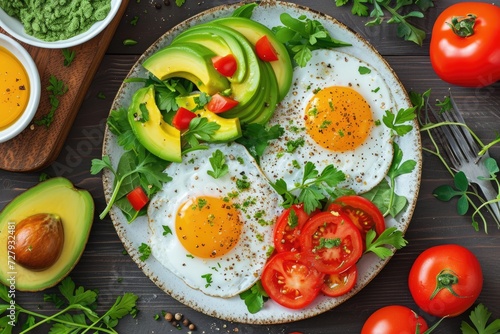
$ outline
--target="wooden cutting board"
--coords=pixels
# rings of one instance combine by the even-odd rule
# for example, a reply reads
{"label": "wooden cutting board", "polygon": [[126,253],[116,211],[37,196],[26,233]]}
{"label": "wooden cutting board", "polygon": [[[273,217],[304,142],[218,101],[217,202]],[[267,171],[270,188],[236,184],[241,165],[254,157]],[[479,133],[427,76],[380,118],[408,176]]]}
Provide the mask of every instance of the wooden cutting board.
{"label": "wooden cutting board", "polygon": [[[69,67],[64,66],[64,59],[61,49],[48,49],[40,48],[21,43],[31,55],[37,66],[42,84],[40,103],[34,120],[39,119],[48,113],[51,107],[46,87],[49,86],[49,79],[52,74],[67,85],[68,90],[64,95],[59,97],[59,106],[55,112],[53,123],[48,127],[33,124],[16,137],[6,142],[0,144],[0,169],[16,172],[25,172],[39,170],[47,166],[56,159],[60,152],[89,87],[128,4],[128,0],[123,0],[121,5],[115,17],[105,30],[95,37],[81,45],[69,49],[75,51],[76,57]],[[1,27],[0,32],[8,35]]]}

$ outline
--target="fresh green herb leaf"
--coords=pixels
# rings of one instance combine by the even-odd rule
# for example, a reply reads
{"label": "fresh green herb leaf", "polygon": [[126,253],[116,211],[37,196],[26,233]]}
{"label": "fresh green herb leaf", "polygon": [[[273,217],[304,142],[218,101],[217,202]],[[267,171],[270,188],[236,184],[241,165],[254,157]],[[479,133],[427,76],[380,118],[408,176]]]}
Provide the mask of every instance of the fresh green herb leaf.
{"label": "fresh green herb leaf", "polygon": [[212,274],[210,273],[205,274],[200,276],[206,280],[205,288],[209,287],[213,283]]}
{"label": "fresh green herb leaf", "polygon": [[199,140],[206,141],[210,140],[211,136],[220,128],[220,125],[215,122],[210,122],[204,117],[197,117],[190,121],[189,129],[183,133],[184,141],[185,139],[192,149],[200,146]]}
{"label": "fresh green herb leaf", "polygon": [[385,259],[393,255],[393,251],[385,246],[391,246],[397,249],[401,249],[407,244],[407,240],[404,239],[402,232],[395,227],[389,227],[382,233],[376,238],[376,232],[373,230],[369,230],[366,235],[366,248],[365,253],[370,252],[374,252],[380,259]]}
{"label": "fresh green herb leaf", "polygon": [[128,46],[132,46],[137,44],[138,42],[136,40],[130,39],[126,39],[122,41],[123,45]]}
{"label": "fresh green herb leaf", "polygon": [[62,52],[64,59],[63,65],[66,67],[69,67],[72,63],[74,60],[76,56],[76,52],[74,50],[64,49],[63,48]]}
{"label": "fresh green herb leaf", "polygon": [[295,211],[296,210],[291,209],[288,216],[287,224],[290,228],[295,229],[293,228],[297,227],[299,222],[298,217]]}
{"label": "fresh green herb leaf", "polygon": [[252,17],[253,13],[253,11],[258,5],[257,3],[253,2],[254,3],[249,3],[242,6],[241,6],[235,10],[234,11],[231,16],[236,17],[242,17],[250,19]]}
{"label": "fresh green herb leaf", "polygon": [[[283,207],[287,208],[294,204],[303,203],[304,205],[304,211],[309,214],[318,208],[322,207],[321,201],[326,199],[327,195],[332,195],[335,190],[335,187],[341,182],[345,180],[345,174],[334,166],[330,165],[326,166],[320,174],[312,162],[307,162],[304,168],[303,177],[301,183],[297,185],[292,189],[288,189],[288,186],[283,179],[279,179],[271,185],[278,193],[284,197]],[[298,189],[300,195],[296,196],[292,194]]]}
{"label": "fresh green herb leaf", "polygon": [[106,99],[106,96],[103,92],[99,92],[97,95],[97,97],[100,99],[104,99],[102,100]]}
{"label": "fresh green herb leaf", "polygon": [[263,288],[261,282],[257,281],[251,288],[241,293],[240,292],[240,297],[245,303],[249,312],[252,314],[259,312],[263,308],[265,301],[267,301],[269,297]]}
{"label": "fresh green herb leaf", "polygon": [[400,109],[395,115],[388,109],[383,117],[383,122],[387,127],[393,131],[394,135],[403,136],[408,133],[413,129],[413,125],[408,123],[413,121],[416,117],[416,107],[412,107],[405,109]]}
{"label": "fresh green herb leaf", "polygon": [[139,18],[138,16],[134,16],[130,22],[131,25],[136,26],[139,19]]}
{"label": "fresh green herb leaf", "polygon": [[[385,21],[389,24],[397,24],[397,36],[403,38],[404,40],[411,41],[421,46],[426,36],[426,33],[412,24],[411,21],[416,18],[424,18],[424,12],[435,5],[432,0],[416,0],[394,1],[364,0],[352,0],[352,7],[351,12],[355,15],[365,17],[370,17],[373,19],[366,23],[366,26],[380,25]],[[350,0],[335,0],[336,6],[343,6],[348,4]],[[389,17],[388,21],[385,17]]]}
{"label": "fresh green herb leaf", "polygon": [[217,150],[213,152],[211,157],[209,159],[210,165],[211,163],[212,170],[208,170],[207,173],[208,174],[214,178],[217,179],[227,174],[229,171],[228,165],[226,163],[225,159],[225,155],[218,148]]}
{"label": "fresh green herb leaf", "polygon": [[371,72],[371,69],[367,67],[363,66],[359,66],[358,70],[359,74],[363,75],[368,74],[372,73]]}
{"label": "fresh green herb leaf", "polygon": [[461,326],[461,330],[462,334],[492,334],[500,332],[500,319],[494,319],[489,325],[488,322],[491,316],[491,312],[482,304],[480,302],[471,312],[469,318],[472,323],[474,328],[468,323],[462,320]]}
{"label": "fresh green herb leaf", "polygon": [[167,236],[169,234],[173,234],[171,228],[169,226],[163,225],[162,224],[163,230],[162,236],[163,234],[163,236]]}
{"label": "fresh green herb leaf", "polygon": [[178,7],[182,7],[184,4],[186,0],[175,0],[175,2]]}
{"label": "fresh green herb leaf", "polygon": [[332,48],[344,46],[349,46],[350,44],[332,38],[328,32],[320,22],[316,20],[312,20],[304,16],[296,18],[287,13],[281,13],[280,19],[283,26],[274,27],[273,30],[278,40],[284,44],[293,59],[299,66],[304,67],[312,57],[312,51],[319,49]]}
{"label": "fresh green herb leaf", "polygon": [[39,125],[43,125],[48,128],[52,123],[54,119],[55,112],[58,108],[60,103],[59,97],[63,95],[67,92],[68,88],[64,82],[53,75],[51,75],[49,79],[49,84],[46,89],[48,91],[48,95],[51,108],[48,113],[41,118],[34,121],[34,124]]}
{"label": "fresh green herb leaf", "polygon": [[246,147],[249,152],[255,159],[259,164],[260,158],[264,153],[265,150],[271,140],[280,138],[284,133],[284,128],[277,124],[271,127],[267,128],[263,125],[255,123],[251,123],[243,127],[242,132],[242,137],[238,138],[236,141]]}
{"label": "fresh green herb leaf", "polygon": [[145,243],[141,243],[141,244],[138,248],[138,250],[141,255],[140,257],[139,257],[141,261],[146,261],[149,257],[151,254],[151,249],[149,245]]}

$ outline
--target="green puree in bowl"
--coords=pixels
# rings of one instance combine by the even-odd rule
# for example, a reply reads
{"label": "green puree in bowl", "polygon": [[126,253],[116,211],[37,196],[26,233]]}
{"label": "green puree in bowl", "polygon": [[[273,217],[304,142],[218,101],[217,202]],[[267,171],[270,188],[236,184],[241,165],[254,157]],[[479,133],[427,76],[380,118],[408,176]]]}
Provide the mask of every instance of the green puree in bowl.
{"label": "green puree in bowl", "polygon": [[25,28],[26,33],[42,40],[47,41],[55,41],[67,39],[86,31],[96,22],[104,19],[110,10],[111,5],[110,0],[0,0],[0,6],[7,14],[20,20]]}

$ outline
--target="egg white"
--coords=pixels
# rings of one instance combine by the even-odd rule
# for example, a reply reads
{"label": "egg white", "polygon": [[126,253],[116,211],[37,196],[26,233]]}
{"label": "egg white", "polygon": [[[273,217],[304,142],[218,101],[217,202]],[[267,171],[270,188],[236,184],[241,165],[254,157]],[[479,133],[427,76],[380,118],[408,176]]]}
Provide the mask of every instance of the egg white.
{"label": "egg white", "polygon": [[[320,172],[328,165],[332,164],[345,173],[347,179],[338,186],[348,188],[358,193],[363,193],[370,190],[384,178],[392,162],[393,150],[391,132],[381,121],[386,109],[395,112],[396,106],[389,87],[377,70],[367,63],[351,55],[338,51],[322,49],[313,51],[312,58],[305,67],[295,69],[291,90],[278,107],[269,123],[269,127],[278,124],[285,128],[286,134],[280,138],[270,143],[261,159],[260,166],[267,177],[273,182],[282,178],[290,187],[301,181],[303,174],[303,167],[308,161],[313,162]],[[317,144],[306,132],[304,118],[307,104],[313,96],[315,91],[330,86],[346,86],[355,90],[363,96],[370,106],[375,124],[364,143],[353,150],[342,152],[336,152],[325,149]],[[299,145],[291,153],[286,144],[303,140],[303,145]],[[360,74],[360,66],[370,69],[370,73]]]}
{"label": "egg white", "polygon": [[[233,143],[211,145],[208,150],[195,151],[185,155],[181,163],[173,163],[164,171],[173,178],[152,198],[148,211],[152,255],[165,267],[191,287],[211,296],[228,298],[248,289],[260,278],[261,272],[268,258],[268,253],[272,244],[272,225],[282,209],[280,196],[276,193],[251,156],[243,146]],[[240,219],[244,222],[242,232],[238,243],[231,251],[222,257],[211,259],[193,257],[181,244],[175,228],[175,218],[178,208],[190,198],[202,196],[212,196],[222,198],[238,191],[238,196],[232,199],[232,203],[240,206]],[[229,173],[216,179],[206,172],[212,169],[209,159],[217,148],[224,153]],[[237,189],[235,179],[241,179],[244,174],[251,187],[242,191]],[[212,283],[207,284],[206,274],[211,274]],[[173,234],[164,234],[164,226],[168,227]]]}

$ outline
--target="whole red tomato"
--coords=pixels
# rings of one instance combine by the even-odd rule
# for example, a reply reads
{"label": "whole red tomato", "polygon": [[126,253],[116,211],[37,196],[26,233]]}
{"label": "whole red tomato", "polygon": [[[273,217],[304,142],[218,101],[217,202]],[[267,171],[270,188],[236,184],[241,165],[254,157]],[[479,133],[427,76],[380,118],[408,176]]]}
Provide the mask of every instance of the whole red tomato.
{"label": "whole red tomato", "polygon": [[413,310],[405,306],[397,305],[391,305],[379,309],[372,314],[366,321],[362,327],[361,334],[408,334],[423,333],[429,328],[425,320],[417,315]]}
{"label": "whole red tomato", "polygon": [[430,58],[432,66],[439,77],[448,83],[468,87],[483,87],[494,83],[500,79],[500,44],[498,40],[500,33],[500,7],[490,3],[468,2],[461,2],[450,6],[441,13],[436,20],[433,27],[430,44]]}
{"label": "whole red tomato", "polygon": [[448,316],[452,317],[463,313],[476,301],[482,289],[483,281],[482,269],[475,255],[465,247],[453,244],[446,244],[428,248],[418,256],[413,264],[409,274],[409,288],[412,296],[418,306],[427,313],[439,317]]}

